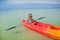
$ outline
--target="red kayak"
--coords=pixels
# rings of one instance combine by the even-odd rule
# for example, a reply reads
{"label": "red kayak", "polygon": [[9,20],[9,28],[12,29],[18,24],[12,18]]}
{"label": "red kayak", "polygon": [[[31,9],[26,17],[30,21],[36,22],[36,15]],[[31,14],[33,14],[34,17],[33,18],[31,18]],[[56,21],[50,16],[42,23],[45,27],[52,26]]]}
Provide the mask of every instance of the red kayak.
{"label": "red kayak", "polygon": [[[26,20],[22,20],[23,25],[30,29],[35,31],[48,37],[56,40],[60,40],[60,26],[59,28],[55,28],[55,30],[52,26],[54,25],[48,24],[47,24],[40,22],[36,22],[36,25],[35,25],[31,23],[26,23],[27,21]],[[57,26],[56,25],[56,27],[57,27]]]}

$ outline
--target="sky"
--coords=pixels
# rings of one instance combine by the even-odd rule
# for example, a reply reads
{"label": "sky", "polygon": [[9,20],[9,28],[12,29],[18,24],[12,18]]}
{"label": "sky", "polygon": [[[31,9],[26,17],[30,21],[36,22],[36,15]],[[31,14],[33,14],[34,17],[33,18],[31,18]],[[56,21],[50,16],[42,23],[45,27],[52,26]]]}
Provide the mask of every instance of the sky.
{"label": "sky", "polygon": [[11,4],[16,4],[19,5],[17,4],[29,3],[45,3],[56,4],[60,4],[60,0],[0,0],[0,3],[4,3]]}
{"label": "sky", "polygon": [[[0,9],[4,9],[13,8],[15,7],[16,9],[18,5],[19,7],[23,8],[22,7],[24,8],[25,6],[25,8],[29,8],[30,5],[31,9],[33,7],[34,8],[35,5],[36,7],[35,8],[42,6],[43,7],[44,6],[48,6],[49,8],[49,6],[52,7],[50,6],[55,7],[59,7],[60,9],[60,0],[0,0],[0,5],[1,5]],[[46,5],[40,5],[44,3]],[[47,5],[47,4],[48,4],[49,5]],[[33,6],[33,5],[34,5],[34,6]],[[24,6],[24,7],[23,7],[23,6]]]}

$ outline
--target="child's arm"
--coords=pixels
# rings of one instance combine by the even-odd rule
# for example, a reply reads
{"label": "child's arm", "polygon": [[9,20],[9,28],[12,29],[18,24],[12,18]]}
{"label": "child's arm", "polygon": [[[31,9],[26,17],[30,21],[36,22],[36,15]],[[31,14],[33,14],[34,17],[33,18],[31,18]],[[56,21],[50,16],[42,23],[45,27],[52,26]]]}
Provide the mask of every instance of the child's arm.
{"label": "child's arm", "polygon": [[26,22],[28,25],[29,21],[29,20],[27,20]]}

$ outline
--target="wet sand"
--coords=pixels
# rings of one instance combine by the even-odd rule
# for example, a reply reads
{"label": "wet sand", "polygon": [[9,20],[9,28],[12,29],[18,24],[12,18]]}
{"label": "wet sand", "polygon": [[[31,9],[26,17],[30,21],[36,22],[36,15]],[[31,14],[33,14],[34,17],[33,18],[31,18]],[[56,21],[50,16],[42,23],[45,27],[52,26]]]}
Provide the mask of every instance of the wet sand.
{"label": "wet sand", "polygon": [[53,40],[49,38],[38,33],[25,27],[26,26],[20,26],[18,27],[17,27],[13,29],[6,31],[3,30],[1,36],[1,40]]}
{"label": "wet sand", "polygon": [[22,37],[23,35],[22,40],[53,40],[49,38],[38,33],[25,27],[26,26],[21,26],[23,27],[19,27],[18,30],[23,30],[22,33],[23,34]]}

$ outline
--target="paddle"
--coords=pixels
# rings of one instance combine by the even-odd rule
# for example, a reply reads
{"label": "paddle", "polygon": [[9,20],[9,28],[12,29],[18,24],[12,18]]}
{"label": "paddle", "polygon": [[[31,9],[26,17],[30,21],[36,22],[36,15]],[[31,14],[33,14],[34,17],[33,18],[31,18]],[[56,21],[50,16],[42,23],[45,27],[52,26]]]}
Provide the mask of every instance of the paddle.
{"label": "paddle", "polygon": [[[13,27],[6,29],[6,31],[16,28],[16,26],[13,26]],[[42,17],[37,19],[35,20],[39,20],[44,18],[46,17]]]}
{"label": "paddle", "polygon": [[6,29],[6,31],[10,30],[17,27],[13,26],[13,27]]}
{"label": "paddle", "polygon": [[[14,27],[11,27],[7,29],[6,30],[6,31],[16,28],[18,26],[12,26]],[[21,25],[17,25],[19,26]]]}
{"label": "paddle", "polygon": [[39,20],[44,18],[46,17],[42,17],[37,19],[35,20]]}

